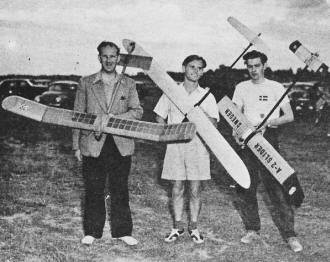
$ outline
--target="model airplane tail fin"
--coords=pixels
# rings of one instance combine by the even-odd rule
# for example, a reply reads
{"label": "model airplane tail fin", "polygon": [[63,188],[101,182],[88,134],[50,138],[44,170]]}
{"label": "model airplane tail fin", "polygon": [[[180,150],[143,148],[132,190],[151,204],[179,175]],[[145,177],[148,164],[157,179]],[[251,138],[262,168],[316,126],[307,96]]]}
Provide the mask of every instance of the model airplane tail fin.
{"label": "model airplane tail fin", "polygon": [[313,53],[308,50],[307,48],[302,45],[300,41],[296,40],[290,44],[289,49],[302,61],[312,70],[316,72],[317,71],[324,72],[328,71],[328,66],[322,62],[319,58],[318,54]]}

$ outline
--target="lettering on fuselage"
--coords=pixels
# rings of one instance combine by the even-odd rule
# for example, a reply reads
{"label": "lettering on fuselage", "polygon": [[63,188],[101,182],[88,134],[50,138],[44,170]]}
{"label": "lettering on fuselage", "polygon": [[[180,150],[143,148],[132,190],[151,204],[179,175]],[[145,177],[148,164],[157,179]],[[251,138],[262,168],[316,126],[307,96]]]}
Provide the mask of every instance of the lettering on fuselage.
{"label": "lettering on fuselage", "polygon": [[233,112],[229,109],[227,108],[225,111],[226,116],[229,118],[229,119],[234,125],[237,129],[242,125],[242,122],[238,119],[237,118]]}
{"label": "lettering on fuselage", "polygon": [[276,172],[276,174],[278,174],[283,170],[278,165],[271,155],[267,152],[267,150],[262,147],[259,143],[258,143],[254,145],[254,147],[257,151],[261,157],[264,161],[270,168],[275,170]]}

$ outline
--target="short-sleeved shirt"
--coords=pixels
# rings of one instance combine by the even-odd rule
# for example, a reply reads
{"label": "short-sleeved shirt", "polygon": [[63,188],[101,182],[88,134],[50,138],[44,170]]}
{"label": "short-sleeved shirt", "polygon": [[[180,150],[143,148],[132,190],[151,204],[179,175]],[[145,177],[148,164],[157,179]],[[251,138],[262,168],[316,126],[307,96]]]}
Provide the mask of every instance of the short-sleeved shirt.
{"label": "short-sleeved shirt", "polygon": [[[265,78],[265,81],[261,83],[257,84],[251,82],[251,80],[240,82],[236,87],[233,97],[232,101],[238,106],[243,108],[243,113],[254,126],[256,126],[264,119],[284,93],[285,89],[282,84]],[[289,102],[288,96],[285,97],[280,104],[275,110],[272,114],[269,119],[274,119],[280,117],[280,107]]]}
{"label": "short-sleeved shirt", "polygon": [[[184,120],[184,115],[180,111],[175,104],[172,103],[165,94],[163,94],[154,109],[155,113],[165,119],[168,118],[167,123],[170,124],[176,123],[180,123]],[[218,110],[214,96],[211,94],[209,94],[200,106],[208,115],[208,116],[217,119],[219,122],[219,115]],[[198,86],[193,92],[187,95],[190,101],[194,104],[198,102],[208,91]],[[185,89],[182,83],[178,85],[178,88]]]}
{"label": "short-sleeved shirt", "polygon": [[[201,140],[197,135],[191,141],[182,143],[168,144],[163,165],[162,178],[169,180],[205,180],[210,179],[210,164],[209,153]],[[184,116],[174,104],[163,94],[154,109],[154,112],[161,117],[168,120],[166,121],[170,124],[183,122]],[[219,115],[215,97],[210,93],[200,106],[208,115],[209,117],[217,119],[219,122]],[[198,102],[204,95],[208,91],[198,86],[193,92],[187,95],[192,103],[192,105]],[[183,84],[179,84],[177,88],[184,88]]]}

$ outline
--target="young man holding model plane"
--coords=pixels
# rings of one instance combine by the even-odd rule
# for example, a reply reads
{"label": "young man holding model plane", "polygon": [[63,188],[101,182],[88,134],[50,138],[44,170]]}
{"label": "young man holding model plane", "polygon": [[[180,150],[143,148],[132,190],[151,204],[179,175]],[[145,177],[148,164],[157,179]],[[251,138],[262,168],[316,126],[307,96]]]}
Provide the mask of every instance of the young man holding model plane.
{"label": "young man holding model plane", "polygon": [[[282,187],[260,162],[248,148],[244,148],[240,153],[242,159],[248,168],[251,178],[251,185],[249,189],[245,189],[237,185],[237,197],[234,201],[235,206],[239,212],[247,232],[245,236],[241,238],[241,242],[249,244],[255,240],[259,239],[260,221],[257,199],[256,195],[257,191],[257,186],[260,180],[263,182],[266,191],[271,202],[271,213],[273,221],[279,230],[282,237],[289,245],[294,252],[300,252],[303,248],[298,239],[294,230],[294,211],[287,199]],[[270,111],[285,91],[283,87],[280,83],[266,79],[264,76],[264,72],[267,66],[267,56],[260,52],[254,50],[244,55],[243,58],[247,67],[251,80],[242,82],[237,85],[232,99],[239,109],[248,119],[254,126],[258,126]],[[278,127],[294,120],[293,114],[287,95],[278,107],[269,118],[261,129],[265,137],[273,146],[277,151],[279,149],[278,134]]]}
{"label": "young man holding model plane", "polygon": [[[188,229],[191,239],[196,243],[203,243],[204,239],[198,229],[198,217],[201,206],[201,181],[210,179],[210,163],[209,154],[200,137],[196,136],[191,141],[184,143],[178,143],[168,144],[164,161],[162,175],[162,179],[173,180],[172,195],[172,206],[174,214],[174,224],[171,232],[165,238],[165,242],[175,242],[184,232],[184,224],[182,221],[182,215],[184,208],[184,187],[185,181],[188,181],[190,197],[189,200],[190,219]],[[203,70],[206,66],[206,62],[203,58],[196,55],[190,55],[182,62],[182,68],[184,75],[184,82],[176,87],[185,90],[189,98],[193,103],[197,103],[205,94],[207,91],[199,86],[198,81],[203,76]],[[175,123],[179,123],[184,120],[185,116],[163,93],[154,110],[157,115],[156,120],[161,123]],[[218,110],[214,96],[210,94],[203,102],[200,107],[208,116],[214,124],[219,120]]]}

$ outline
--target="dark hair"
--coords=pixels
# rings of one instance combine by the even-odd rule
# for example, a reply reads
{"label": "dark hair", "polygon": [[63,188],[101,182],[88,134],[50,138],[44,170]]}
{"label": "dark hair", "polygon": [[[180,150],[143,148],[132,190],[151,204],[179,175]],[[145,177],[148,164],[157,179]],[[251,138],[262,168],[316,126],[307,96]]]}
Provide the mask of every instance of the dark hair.
{"label": "dark hair", "polygon": [[266,55],[264,53],[254,50],[252,51],[251,51],[245,54],[243,57],[245,64],[247,64],[247,60],[249,59],[260,58],[263,65],[264,64],[266,63],[268,59]]}
{"label": "dark hair", "polygon": [[202,64],[202,68],[205,68],[207,64],[206,63],[205,59],[203,57],[196,55],[191,55],[187,57],[186,57],[182,63],[183,66],[185,66],[192,61],[197,60],[201,61],[203,65]]}
{"label": "dark hair", "polygon": [[107,46],[115,48],[117,51],[117,55],[121,54],[120,53],[120,49],[115,43],[107,41],[103,41],[98,45],[97,49],[100,55],[101,53],[102,48],[107,47]]}

